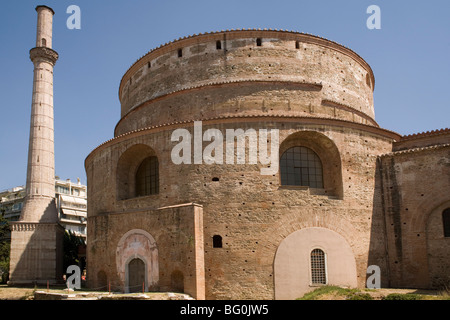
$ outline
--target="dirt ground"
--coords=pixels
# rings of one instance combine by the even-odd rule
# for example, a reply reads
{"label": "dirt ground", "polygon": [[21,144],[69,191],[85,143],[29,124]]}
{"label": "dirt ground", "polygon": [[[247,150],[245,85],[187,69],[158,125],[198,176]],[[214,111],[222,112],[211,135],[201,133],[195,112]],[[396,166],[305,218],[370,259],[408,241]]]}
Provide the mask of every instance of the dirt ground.
{"label": "dirt ground", "polygon": [[[34,296],[34,291],[39,290],[46,291],[46,288],[28,288],[10,287],[6,285],[0,285],[0,300],[33,300]],[[375,290],[368,290],[362,292],[368,293],[376,300],[380,300],[389,294],[394,293],[402,293],[400,294],[413,293],[428,296],[432,299],[439,296],[441,294],[437,291],[422,290],[408,289],[379,289]],[[336,296],[331,294],[321,296],[320,300],[342,300],[346,298],[340,296]],[[62,290],[56,290],[50,289],[50,292],[62,292]]]}
{"label": "dirt ground", "polygon": [[22,288],[10,287],[6,285],[0,285],[0,300],[32,300],[33,298],[34,288]]}

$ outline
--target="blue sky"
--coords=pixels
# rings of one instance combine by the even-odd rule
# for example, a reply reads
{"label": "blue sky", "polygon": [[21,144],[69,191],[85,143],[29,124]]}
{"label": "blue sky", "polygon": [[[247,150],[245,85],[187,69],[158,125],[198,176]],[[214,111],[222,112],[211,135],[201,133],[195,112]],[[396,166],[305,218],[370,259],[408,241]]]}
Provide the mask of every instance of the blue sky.
{"label": "blue sky", "polygon": [[[36,5],[46,5],[54,8],[53,48],[61,55],[54,69],[55,140],[56,174],[62,179],[79,179],[86,184],[84,160],[95,147],[113,137],[113,130],[120,117],[120,104],[118,98],[118,87],[123,74],[136,60],[155,47],[183,36],[213,31],[247,28],[267,28],[291,30],[313,34],[335,41],[350,48],[363,57],[372,66],[376,81],[374,94],[376,118],[381,127],[403,134],[408,134],[450,127],[450,0],[419,1],[353,0],[324,0],[320,1],[282,0],[273,1],[257,0],[169,0],[165,1],[143,0],[70,0],[21,0],[2,2],[0,25],[1,45],[0,58],[0,190],[25,184],[31,103],[33,66],[29,58],[29,50],[34,46],[36,30]],[[366,27],[367,7],[374,4],[381,8],[381,30],[370,30]],[[70,15],[65,12],[70,4],[81,8],[81,30],[69,30],[65,24]]]}

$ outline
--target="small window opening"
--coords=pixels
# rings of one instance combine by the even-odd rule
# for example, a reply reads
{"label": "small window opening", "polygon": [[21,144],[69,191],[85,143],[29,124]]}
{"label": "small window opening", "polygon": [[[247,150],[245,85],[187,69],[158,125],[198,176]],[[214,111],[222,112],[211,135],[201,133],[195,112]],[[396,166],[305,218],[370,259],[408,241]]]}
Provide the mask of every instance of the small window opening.
{"label": "small window opening", "polygon": [[261,38],[257,38],[256,40],[257,46],[262,46],[262,39]]}
{"label": "small window opening", "polygon": [[43,38],[41,40],[41,45],[44,47],[48,46],[47,45],[46,40],[47,39]]}
{"label": "small window opening", "polygon": [[300,42],[298,41],[296,41],[295,45],[296,49],[300,49]]}
{"label": "small window opening", "polygon": [[212,181],[216,182],[220,180],[219,179],[218,177],[214,177],[213,176]]}
{"label": "small window opening", "polygon": [[326,277],[325,252],[320,249],[314,249],[311,253],[311,283],[314,284],[327,284]]}
{"label": "small window opening", "polygon": [[220,40],[216,41],[216,48],[217,50],[221,50],[222,49],[222,45]]}
{"label": "small window opening", "polygon": [[371,80],[369,74],[366,74],[366,83],[368,87],[371,87]]}
{"label": "small window opening", "polygon": [[151,67],[151,62],[147,62],[149,63],[147,65],[149,70]]}
{"label": "small window opening", "polygon": [[222,248],[222,237],[219,235],[214,235],[213,238],[213,248]]}
{"label": "small window opening", "polygon": [[442,214],[444,231],[444,237],[450,237],[450,208],[448,208],[444,210]]}
{"label": "small window opening", "polygon": [[182,57],[183,55],[182,49],[178,49],[178,57]]}

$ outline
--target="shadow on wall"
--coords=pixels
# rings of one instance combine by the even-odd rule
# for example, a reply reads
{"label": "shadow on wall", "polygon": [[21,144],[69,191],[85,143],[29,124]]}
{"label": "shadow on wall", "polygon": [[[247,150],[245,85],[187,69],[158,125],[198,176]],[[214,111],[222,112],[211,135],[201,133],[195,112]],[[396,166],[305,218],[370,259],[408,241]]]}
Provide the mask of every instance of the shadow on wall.
{"label": "shadow on wall", "polygon": [[381,283],[382,287],[403,288],[438,289],[450,285],[450,237],[445,236],[443,215],[446,208],[450,207],[449,182],[446,178],[450,167],[440,160],[448,157],[449,153],[444,150],[444,152],[435,151],[427,153],[402,154],[379,157],[377,161],[374,199],[368,265],[378,265],[381,269]]}
{"label": "shadow on wall", "polygon": [[[386,200],[383,194],[382,172],[380,159],[376,159],[375,178],[373,198],[373,210],[371,220],[370,238],[368,258],[368,266],[374,265],[379,267],[381,272],[381,287],[387,288],[391,287],[389,267],[389,259],[387,247],[387,235],[385,215],[384,211],[385,209],[385,202]],[[397,208],[400,200],[397,196],[395,199],[391,199],[391,201],[397,202]],[[366,274],[366,283],[368,278],[371,274]],[[395,211],[396,207],[392,207],[391,210]],[[401,242],[399,242],[400,249],[401,251]]]}
{"label": "shadow on wall", "polygon": [[48,284],[63,284],[63,250],[64,228],[58,223],[47,222],[50,221],[55,221],[56,209],[55,200],[53,199],[44,211],[42,218],[39,222],[34,222],[20,221],[11,224],[11,246],[10,269],[10,276],[9,285],[24,285],[37,284],[46,285],[48,280]]}

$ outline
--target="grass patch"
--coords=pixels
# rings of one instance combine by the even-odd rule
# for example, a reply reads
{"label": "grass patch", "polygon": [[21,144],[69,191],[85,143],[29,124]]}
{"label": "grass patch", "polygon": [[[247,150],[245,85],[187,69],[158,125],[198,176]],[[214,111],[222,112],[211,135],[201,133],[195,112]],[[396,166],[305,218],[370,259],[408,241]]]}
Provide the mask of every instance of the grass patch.
{"label": "grass patch", "polygon": [[343,288],[336,286],[323,286],[318,288],[313,291],[306,294],[302,297],[296,300],[374,300],[370,294],[361,292],[361,290],[357,289],[353,289]]}
{"label": "grass patch", "polygon": [[421,290],[391,289],[387,288],[383,289],[371,289],[345,288],[329,285],[331,286],[323,286],[318,288],[313,291],[307,293],[302,297],[296,300],[450,300],[450,295],[448,290],[438,292],[434,291]]}

